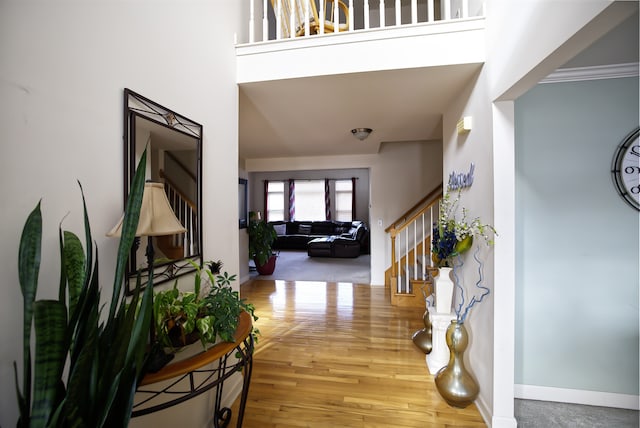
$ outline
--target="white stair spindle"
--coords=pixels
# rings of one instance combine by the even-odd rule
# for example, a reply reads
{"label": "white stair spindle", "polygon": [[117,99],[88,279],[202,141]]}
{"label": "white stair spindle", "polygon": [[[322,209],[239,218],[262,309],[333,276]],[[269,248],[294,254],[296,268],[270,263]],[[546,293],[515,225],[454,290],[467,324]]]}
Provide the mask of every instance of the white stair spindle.
{"label": "white stair spindle", "polygon": [[400,0],[396,0],[395,3],[395,24],[396,26],[400,26],[401,24],[401,2]]}
{"label": "white stair spindle", "polygon": [[432,22],[436,20],[435,19],[434,13],[435,15],[434,8],[434,0],[428,0],[427,7],[427,14],[428,22]]}
{"label": "white stair spindle", "polygon": [[425,230],[425,213],[423,212],[421,216],[422,222],[422,236],[421,240],[422,246],[422,267],[421,278],[424,280],[426,277],[426,248],[425,237],[426,239]]}
{"label": "white stair spindle", "polygon": [[298,12],[298,3],[296,2],[292,2],[294,3],[289,3],[289,38],[295,38],[296,34],[296,15]]}
{"label": "white stair spindle", "polygon": [[411,0],[411,22],[415,25],[418,21],[417,2],[417,0]]}
{"label": "white stair spindle", "polygon": [[324,26],[326,14],[324,7],[325,2],[321,0],[320,2],[319,0],[319,11],[320,25],[320,29],[319,34],[325,34],[325,26]]}
{"label": "white stair spindle", "polygon": [[364,29],[369,29],[369,16],[370,12],[369,5],[369,0],[364,0]]}
{"label": "white stair spindle", "polygon": [[276,39],[279,40],[282,38],[282,0],[277,0],[276,7]]}
{"label": "white stair spindle", "polygon": [[417,221],[414,220],[413,222],[414,228],[413,226],[414,233],[413,240],[413,244],[414,252],[413,250],[414,258],[413,256],[414,264],[414,280],[418,280],[418,264],[417,243]]}
{"label": "white stair spindle", "polygon": [[333,11],[334,32],[334,33],[338,33],[339,32],[340,18],[339,12],[338,1],[333,1],[333,6],[334,4]]}
{"label": "white stair spindle", "polygon": [[462,14],[461,18],[465,18],[469,17],[469,4],[468,0],[463,0],[462,3]]}
{"label": "white stair spindle", "polygon": [[[430,209],[430,244],[431,242],[430,248],[433,248],[433,242],[434,238],[433,233],[433,212],[434,208],[433,205]],[[431,255],[430,260],[430,266],[433,267],[433,258]]]}
{"label": "white stair spindle", "polygon": [[397,236],[398,242],[396,248],[396,260],[397,265],[396,284],[396,290],[399,294],[401,291],[401,280],[400,282],[401,276],[400,263],[401,259],[400,255],[401,253],[400,249],[401,247],[401,236],[399,233]]}
{"label": "white stair spindle", "polygon": [[386,25],[386,21],[385,4],[384,0],[380,0],[379,4],[380,28],[384,28]]}
{"label": "white stair spindle", "polygon": [[269,27],[268,16],[268,11],[267,0],[263,0],[263,17],[262,24],[263,34],[262,41],[264,41],[268,40],[268,31]]}
{"label": "white stair spindle", "polygon": [[255,28],[254,29],[255,24],[254,15],[255,12],[254,7],[254,0],[249,0],[250,5],[249,32],[249,43],[254,43],[255,41],[255,36],[254,32]]}
{"label": "white stair spindle", "polygon": [[354,31],[354,15],[353,0],[349,0],[349,6],[348,8],[349,12],[348,31]]}
{"label": "white stair spindle", "polygon": [[405,292],[409,293],[408,292],[409,288],[409,242],[408,228],[405,228],[405,282]]}
{"label": "white stair spindle", "polygon": [[304,17],[305,25],[305,37],[309,37],[310,35],[310,18],[309,14],[310,8],[309,1],[305,1]]}
{"label": "white stair spindle", "polygon": [[444,14],[444,19],[446,20],[450,20],[451,18],[451,0],[445,0]]}

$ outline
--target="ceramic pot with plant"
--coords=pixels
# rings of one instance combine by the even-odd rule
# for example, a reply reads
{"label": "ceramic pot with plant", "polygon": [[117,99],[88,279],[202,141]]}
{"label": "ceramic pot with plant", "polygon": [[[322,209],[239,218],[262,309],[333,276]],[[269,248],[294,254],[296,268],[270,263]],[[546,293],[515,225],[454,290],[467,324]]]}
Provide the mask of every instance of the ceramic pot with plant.
{"label": "ceramic pot with plant", "polygon": [[275,264],[276,256],[273,251],[273,244],[277,238],[277,234],[272,224],[260,219],[256,219],[255,216],[251,216],[248,227],[249,241],[249,257],[253,259],[256,265],[256,268],[261,275],[271,275],[275,269]]}
{"label": "ceramic pot with plant", "polygon": [[200,340],[203,347],[221,341],[233,342],[238,323],[238,318],[241,312],[246,311],[256,320],[254,313],[254,306],[240,298],[239,293],[231,288],[231,283],[236,280],[236,275],[230,275],[226,272],[215,276],[208,268],[202,269],[193,262],[196,273],[194,277],[194,291],[180,291],[177,286],[177,281],[172,289],[156,293],[154,300],[154,319],[156,330],[156,339],[161,345],[174,351],[179,348]]}

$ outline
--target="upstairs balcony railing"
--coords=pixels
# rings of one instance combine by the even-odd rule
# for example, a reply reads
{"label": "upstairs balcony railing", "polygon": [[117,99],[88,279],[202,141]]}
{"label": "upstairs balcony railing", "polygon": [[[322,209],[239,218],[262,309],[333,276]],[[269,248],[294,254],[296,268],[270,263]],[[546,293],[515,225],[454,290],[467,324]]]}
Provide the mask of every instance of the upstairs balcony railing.
{"label": "upstairs balcony railing", "polygon": [[253,43],[309,37],[315,37],[369,30],[381,30],[403,26],[418,25],[485,16],[484,0],[302,0],[244,0],[249,2],[249,22],[248,43]]}

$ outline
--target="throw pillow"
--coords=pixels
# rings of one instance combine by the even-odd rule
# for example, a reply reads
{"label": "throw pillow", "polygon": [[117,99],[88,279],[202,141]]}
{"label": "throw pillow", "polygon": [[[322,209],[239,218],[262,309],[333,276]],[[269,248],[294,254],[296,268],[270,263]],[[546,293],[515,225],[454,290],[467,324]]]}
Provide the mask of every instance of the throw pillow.
{"label": "throw pillow", "polygon": [[273,226],[277,235],[280,236],[286,235],[286,224],[277,224]]}
{"label": "throw pillow", "polygon": [[311,232],[311,225],[309,224],[301,224],[298,229],[299,233],[305,235],[309,235]]}

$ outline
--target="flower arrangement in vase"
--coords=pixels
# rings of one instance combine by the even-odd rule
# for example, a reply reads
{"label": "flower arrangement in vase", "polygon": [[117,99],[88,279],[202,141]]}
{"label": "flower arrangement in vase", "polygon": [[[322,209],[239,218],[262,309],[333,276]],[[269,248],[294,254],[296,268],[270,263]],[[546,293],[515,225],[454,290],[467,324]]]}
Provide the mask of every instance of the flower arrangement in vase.
{"label": "flower arrangement in vase", "polygon": [[453,267],[453,259],[470,249],[473,243],[474,236],[480,236],[485,239],[488,245],[492,245],[494,241],[490,238],[489,233],[495,233],[495,229],[489,225],[481,223],[478,217],[474,218],[470,223],[467,219],[467,212],[466,208],[462,208],[462,216],[460,220],[456,220],[456,213],[458,206],[460,195],[459,191],[455,200],[452,200],[450,193],[448,191],[443,197],[440,207],[440,211],[438,222],[433,226],[432,259],[437,267]]}
{"label": "flower arrangement in vase", "polygon": [[[456,271],[464,263],[458,258],[472,247],[475,237],[481,237],[488,245],[492,245],[493,241],[490,235],[497,234],[492,225],[482,223],[478,217],[468,220],[468,211],[463,207],[460,219],[456,218],[460,197],[460,191],[454,199],[448,191],[441,201],[439,217],[433,228],[432,253],[432,260],[439,269],[439,274],[435,279],[436,308],[437,312],[446,313],[450,312],[454,293],[457,288],[461,297],[455,308],[456,316],[459,322],[463,322],[471,307],[485,296],[489,290],[481,286],[482,276],[480,271],[481,279],[476,285],[483,289],[483,294],[477,299],[469,302],[469,306],[465,307],[464,291],[459,282]],[[475,253],[473,258],[482,266]],[[437,295],[440,287],[441,297]],[[442,291],[443,287],[448,287],[446,291]],[[439,287],[439,283],[444,286]]]}

